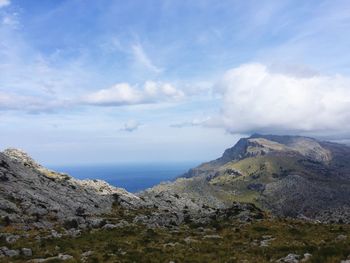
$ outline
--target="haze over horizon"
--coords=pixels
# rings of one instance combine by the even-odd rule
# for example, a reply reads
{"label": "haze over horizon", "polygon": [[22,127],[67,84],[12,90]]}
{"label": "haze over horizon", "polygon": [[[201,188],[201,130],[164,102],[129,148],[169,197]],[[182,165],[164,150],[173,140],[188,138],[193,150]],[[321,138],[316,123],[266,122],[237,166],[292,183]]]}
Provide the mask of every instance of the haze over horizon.
{"label": "haze over horizon", "polygon": [[350,24],[350,4],[346,1],[219,1],[206,0],[198,1],[120,1],[46,0],[42,1],[0,0],[0,148],[17,147],[29,152],[36,159],[45,164],[135,162],[211,160],[221,155],[224,149],[233,145],[241,137],[252,133],[297,134],[348,143],[350,139],[350,38],[348,31]]}

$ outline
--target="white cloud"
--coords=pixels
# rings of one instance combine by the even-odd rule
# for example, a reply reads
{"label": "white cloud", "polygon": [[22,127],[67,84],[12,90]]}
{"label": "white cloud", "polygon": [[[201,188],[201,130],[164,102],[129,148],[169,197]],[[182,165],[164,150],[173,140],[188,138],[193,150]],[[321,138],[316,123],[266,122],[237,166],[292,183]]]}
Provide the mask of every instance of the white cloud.
{"label": "white cloud", "polygon": [[137,44],[132,45],[132,52],[136,61],[149,70],[155,72],[155,73],[159,73],[162,72],[162,69],[156,66],[149,57],[146,53],[141,45],[142,44],[137,43]]}
{"label": "white cloud", "polygon": [[10,5],[10,0],[0,0],[0,8]]}
{"label": "white cloud", "polygon": [[112,36],[106,40],[102,40],[101,44],[99,46],[103,51],[108,53],[121,52],[125,52],[125,49],[118,38],[114,36]]}
{"label": "white cloud", "polygon": [[177,123],[170,125],[170,127],[177,128],[191,127],[196,126],[202,126],[207,124],[210,119],[210,117],[205,117],[207,118],[195,118],[190,121],[180,122],[182,123]]}
{"label": "white cloud", "polygon": [[119,83],[109,88],[100,90],[96,92],[89,94],[82,98],[82,101],[87,104],[105,106],[116,106],[131,105],[153,103],[171,101],[175,101],[180,99],[184,97],[184,93],[180,90],[168,83],[164,83],[149,81],[147,81],[142,88],[136,86],[132,86],[127,83]]}
{"label": "white cloud", "polygon": [[24,111],[29,113],[52,112],[56,111],[58,109],[63,109],[70,106],[70,102],[62,100],[61,101],[57,100],[46,100],[43,98],[39,98],[31,96],[23,96],[15,94],[5,93],[0,91],[0,111]]}
{"label": "white cloud", "polygon": [[20,95],[18,92],[16,93],[5,92],[0,90],[0,111],[20,111],[32,113],[47,112],[55,112],[64,109],[72,109],[82,104],[94,106],[113,106],[136,105],[166,104],[180,101],[181,99],[185,97],[184,93],[168,83],[164,83],[148,81],[141,88],[125,83],[118,83],[110,88],[97,91],[84,96],[74,96],[66,97],[58,95],[54,92],[48,91],[48,95],[44,96],[40,92],[38,96]]}
{"label": "white cloud", "polygon": [[131,120],[127,121],[124,125],[124,126],[121,130],[123,131],[132,132],[136,130],[140,127],[140,123],[138,121],[134,120]]}
{"label": "white cloud", "polygon": [[142,101],[142,96],[141,92],[136,89],[132,87],[127,83],[119,83],[107,89],[103,89],[88,95],[83,99],[88,103],[93,104],[109,106],[116,106],[128,104],[136,104]]}
{"label": "white cloud", "polygon": [[220,125],[224,127],[230,132],[234,133],[243,132],[252,132],[256,131],[265,132],[319,132],[350,131],[350,79],[340,75],[301,74],[300,69],[294,75],[289,68],[288,73],[281,71],[274,71],[264,65],[256,63],[243,65],[227,71],[217,86],[217,90],[222,94],[222,103],[220,116],[209,121],[213,125]]}
{"label": "white cloud", "polygon": [[5,14],[2,19],[2,25],[7,26],[13,27],[14,28],[18,28],[19,24],[18,15],[17,13],[11,13],[9,14]]}
{"label": "white cloud", "polygon": [[66,60],[61,57],[58,50],[47,55],[32,47],[23,37],[23,28],[19,22],[20,20],[19,13],[15,12],[1,12],[0,17],[0,111],[13,111],[32,112],[36,113],[43,112],[50,112],[65,109],[73,106],[78,103],[76,98],[80,97],[89,88],[93,85],[92,79],[96,78],[101,81],[100,77],[88,67],[83,55]]}

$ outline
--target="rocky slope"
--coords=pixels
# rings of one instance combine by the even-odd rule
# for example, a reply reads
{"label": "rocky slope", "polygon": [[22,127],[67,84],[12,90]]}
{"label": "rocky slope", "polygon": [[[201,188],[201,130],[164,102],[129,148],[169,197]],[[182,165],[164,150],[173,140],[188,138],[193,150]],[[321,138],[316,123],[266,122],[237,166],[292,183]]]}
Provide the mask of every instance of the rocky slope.
{"label": "rocky slope", "polygon": [[163,194],[184,196],[205,206],[216,207],[228,207],[234,201],[254,203],[260,208],[268,210],[277,216],[306,218],[328,222],[338,221],[343,222],[350,222],[350,148],[344,145],[327,142],[321,142],[311,138],[296,136],[255,135],[248,138],[240,139],[234,147],[227,149],[221,157],[213,161],[205,163],[193,169],[174,182],[157,186],[141,194],[149,196]]}
{"label": "rocky slope", "polygon": [[99,226],[110,223],[109,219],[117,214],[128,214],[128,216],[121,216],[120,219],[127,218],[135,223],[141,223],[150,226],[161,226],[178,225],[185,221],[202,222],[207,222],[216,217],[225,217],[226,209],[232,209],[236,212],[229,215],[246,220],[263,217],[261,211],[252,204],[246,205],[232,202],[230,206],[224,207],[219,205],[207,206],[200,196],[196,199],[192,199],[185,195],[170,194],[166,192],[158,192],[154,191],[150,194],[145,193],[138,196],[130,193],[123,189],[114,187],[101,180],[77,180],[68,175],[49,170],[37,163],[23,151],[15,149],[8,149],[0,154],[0,224],[24,225],[28,227],[41,228],[50,228],[57,224],[66,225],[67,227],[82,228]]}
{"label": "rocky slope", "polygon": [[[223,262],[346,262],[350,260],[349,239],[350,223],[349,197],[350,191],[350,148],[343,145],[318,141],[306,137],[254,135],[240,140],[234,147],[226,150],[222,157],[193,169],[174,182],[161,184],[135,195],[99,180],[76,180],[68,175],[49,170],[38,164],[23,151],[10,148],[0,153],[0,262],[216,262],[219,256]],[[267,210],[283,219],[272,217],[262,210]],[[334,224],[320,224],[318,220],[328,223]]]}
{"label": "rocky slope", "polygon": [[4,220],[15,223],[27,223],[48,224],[53,221],[57,221],[61,222],[77,218],[82,219],[87,219],[92,217],[110,212],[113,203],[117,201],[123,206],[132,208],[140,206],[142,202],[140,198],[122,189],[113,187],[103,181],[97,180],[77,180],[66,174],[58,173],[47,169],[38,164],[24,152],[14,149],[8,149],[0,154],[0,217]]}
{"label": "rocky slope", "polygon": [[[261,216],[258,208],[269,211],[276,216],[306,218],[328,222],[336,221],[343,222],[350,222],[350,147],[328,142],[320,142],[311,138],[296,136],[256,135],[241,139],[234,147],[227,149],[221,157],[191,170],[182,177],[173,182],[161,184],[135,195],[99,180],[76,180],[68,175],[48,170],[37,163],[24,152],[14,149],[8,149],[0,154],[0,218],[6,222],[48,225],[53,222],[77,221],[81,225],[86,226],[111,213],[115,207],[128,210],[141,211],[147,209],[147,213],[135,213],[133,221],[155,225],[180,224],[185,221],[206,222],[217,215],[222,217],[226,210],[234,207],[238,212],[235,216],[245,220]],[[249,208],[241,203],[250,203]]]}

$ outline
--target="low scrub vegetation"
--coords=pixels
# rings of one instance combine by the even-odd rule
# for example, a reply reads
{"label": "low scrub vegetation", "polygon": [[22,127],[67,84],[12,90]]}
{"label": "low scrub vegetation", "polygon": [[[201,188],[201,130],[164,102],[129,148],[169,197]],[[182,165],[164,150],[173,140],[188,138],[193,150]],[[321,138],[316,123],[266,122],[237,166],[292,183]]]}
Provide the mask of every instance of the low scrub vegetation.
{"label": "low scrub vegetation", "polygon": [[[73,238],[64,237],[60,238],[36,238],[39,234],[43,237],[46,233],[30,232],[28,238],[22,239],[11,245],[7,244],[4,239],[0,239],[0,246],[7,246],[12,249],[19,249],[25,247],[31,248],[33,252],[32,258],[46,258],[56,256],[61,253],[70,255],[74,258],[65,262],[205,262],[273,262],[292,253],[300,255],[302,259],[304,254],[308,253],[312,255],[306,262],[312,262],[316,263],[323,262],[339,262],[347,258],[350,254],[350,225],[331,225],[310,223],[301,221],[271,219],[242,224],[236,221],[221,221],[214,224],[197,226],[185,224],[179,227],[165,228],[148,228],[142,225],[133,225],[107,230],[95,229],[84,231],[79,237]],[[30,259],[23,256],[12,257],[11,262],[22,262]]]}

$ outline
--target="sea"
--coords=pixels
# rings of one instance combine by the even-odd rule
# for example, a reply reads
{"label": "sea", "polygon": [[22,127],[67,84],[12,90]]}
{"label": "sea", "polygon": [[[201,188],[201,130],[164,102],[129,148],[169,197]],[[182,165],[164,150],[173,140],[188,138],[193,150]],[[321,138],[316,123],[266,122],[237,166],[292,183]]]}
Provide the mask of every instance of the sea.
{"label": "sea", "polygon": [[200,162],[191,161],[193,162],[162,163],[134,163],[120,164],[86,165],[49,166],[49,168],[56,171],[66,173],[78,179],[99,179],[107,181],[109,184],[126,189],[128,191],[134,193],[141,191],[156,185],[162,182],[172,181],[189,170],[189,169],[199,165]]}

